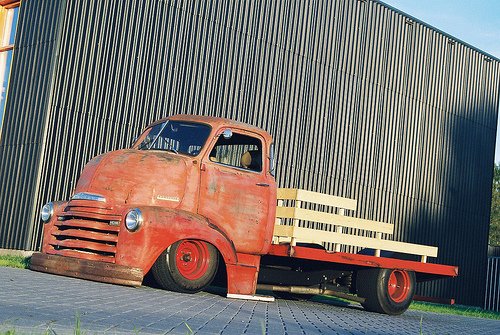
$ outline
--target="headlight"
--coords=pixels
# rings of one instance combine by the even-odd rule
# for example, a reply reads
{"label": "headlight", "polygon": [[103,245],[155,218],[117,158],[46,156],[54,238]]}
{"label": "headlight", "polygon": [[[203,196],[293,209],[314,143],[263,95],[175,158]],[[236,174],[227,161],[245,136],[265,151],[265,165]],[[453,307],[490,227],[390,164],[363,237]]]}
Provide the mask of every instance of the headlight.
{"label": "headlight", "polygon": [[46,223],[50,220],[53,215],[54,209],[52,203],[48,203],[42,207],[41,214],[41,218],[44,223]]}
{"label": "headlight", "polygon": [[126,228],[130,231],[135,231],[139,228],[143,221],[142,212],[138,209],[132,209],[126,216],[125,220],[125,224]]}

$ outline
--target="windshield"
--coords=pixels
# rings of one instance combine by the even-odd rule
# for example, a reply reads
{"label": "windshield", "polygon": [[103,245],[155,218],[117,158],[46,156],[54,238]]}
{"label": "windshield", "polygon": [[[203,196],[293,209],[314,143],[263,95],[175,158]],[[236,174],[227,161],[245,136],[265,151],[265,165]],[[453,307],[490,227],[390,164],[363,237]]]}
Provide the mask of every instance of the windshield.
{"label": "windshield", "polygon": [[143,139],[139,144],[137,148],[139,150],[163,150],[195,156],[199,153],[206,141],[209,135],[211,130],[210,126],[204,124],[181,122],[183,121],[171,121],[167,120],[165,123],[157,124],[149,128],[145,131],[145,135],[141,136]]}

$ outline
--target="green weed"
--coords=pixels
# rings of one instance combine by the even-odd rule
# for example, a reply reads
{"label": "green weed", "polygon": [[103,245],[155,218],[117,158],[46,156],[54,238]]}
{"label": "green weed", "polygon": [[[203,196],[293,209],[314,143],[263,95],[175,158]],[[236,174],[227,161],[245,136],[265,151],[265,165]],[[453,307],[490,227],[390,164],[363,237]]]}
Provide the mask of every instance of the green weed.
{"label": "green weed", "polygon": [[194,333],[187,323],[185,321],[184,323],[185,325],[188,329],[188,335],[194,334]]}
{"label": "green weed", "polygon": [[[20,333],[20,332],[16,330],[15,326],[13,324],[15,320],[7,323],[1,324],[0,325],[0,335],[27,335],[24,333]],[[38,328],[27,334],[30,335],[50,335],[52,332],[50,325],[45,331],[41,332],[38,331]],[[5,331],[6,327],[7,328],[9,329]]]}

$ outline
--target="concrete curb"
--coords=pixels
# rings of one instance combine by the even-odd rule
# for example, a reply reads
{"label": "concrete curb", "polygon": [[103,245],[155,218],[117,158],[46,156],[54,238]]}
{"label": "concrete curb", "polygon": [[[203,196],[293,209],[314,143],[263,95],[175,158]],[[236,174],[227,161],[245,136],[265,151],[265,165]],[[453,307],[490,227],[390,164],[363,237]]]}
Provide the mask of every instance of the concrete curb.
{"label": "concrete curb", "polygon": [[35,251],[24,251],[20,250],[4,249],[0,249],[0,256],[8,255],[17,256],[27,257],[31,257],[34,252]]}

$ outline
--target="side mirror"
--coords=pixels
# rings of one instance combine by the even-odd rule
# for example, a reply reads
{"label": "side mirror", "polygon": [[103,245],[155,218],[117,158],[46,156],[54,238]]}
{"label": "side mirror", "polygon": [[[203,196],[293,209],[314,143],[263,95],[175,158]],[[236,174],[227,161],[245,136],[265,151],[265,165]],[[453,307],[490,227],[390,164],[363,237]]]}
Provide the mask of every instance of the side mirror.
{"label": "side mirror", "polygon": [[270,147],[270,155],[268,156],[269,162],[269,172],[274,178],[275,176],[275,171],[276,167],[275,158],[275,146],[273,142]]}
{"label": "side mirror", "polygon": [[232,136],[233,134],[231,130],[230,129],[226,129],[222,134],[223,138],[227,140],[229,140]]}

